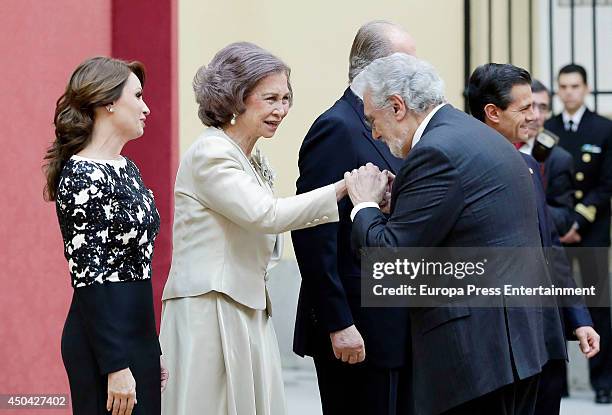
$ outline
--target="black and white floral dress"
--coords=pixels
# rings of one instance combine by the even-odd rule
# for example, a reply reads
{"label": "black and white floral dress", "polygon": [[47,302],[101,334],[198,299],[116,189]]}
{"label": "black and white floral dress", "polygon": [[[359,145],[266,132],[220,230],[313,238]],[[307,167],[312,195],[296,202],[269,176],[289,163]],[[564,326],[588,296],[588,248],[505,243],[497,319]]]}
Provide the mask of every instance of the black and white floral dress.
{"label": "black and white floral dress", "polygon": [[136,380],[137,403],[133,414],[160,414],[160,350],[156,332],[151,281],[151,264],[155,238],[159,230],[160,221],[152,193],[144,184],[135,163],[125,157],[115,160],[95,160],[74,156],[63,167],[57,192],[56,207],[74,292],[72,302],[62,335],[62,355],[70,383],[73,413],[90,415],[106,414],[107,374],[129,367]]}

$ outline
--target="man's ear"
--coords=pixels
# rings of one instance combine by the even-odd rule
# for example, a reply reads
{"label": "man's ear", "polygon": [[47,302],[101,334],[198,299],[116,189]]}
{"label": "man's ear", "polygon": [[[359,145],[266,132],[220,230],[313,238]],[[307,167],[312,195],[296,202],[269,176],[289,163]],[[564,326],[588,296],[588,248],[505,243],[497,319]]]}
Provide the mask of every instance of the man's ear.
{"label": "man's ear", "polygon": [[394,113],[394,116],[398,122],[399,121],[402,120],[405,116],[408,110],[404,101],[403,98],[398,95],[393,95],[389,97],[389,103],[390,103]]}
{"label": "man's ear", "polygon": [[485,122],[486,123],[498,124],[500,120],[500,115],[501,111],[500,108],[495,105],[495,104],[490,103],[484,106]]}

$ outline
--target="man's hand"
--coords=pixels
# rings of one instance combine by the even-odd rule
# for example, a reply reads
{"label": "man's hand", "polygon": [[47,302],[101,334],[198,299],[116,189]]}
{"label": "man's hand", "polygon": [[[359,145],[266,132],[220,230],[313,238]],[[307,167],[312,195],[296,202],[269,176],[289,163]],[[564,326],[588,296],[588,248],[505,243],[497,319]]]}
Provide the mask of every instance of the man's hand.
{"label": "man's hand", "polygon": [[567,233],[560,238],[560,242],[564,244],[572,244],[581,242],[581,237],[576,228],[572,227]]}
{"label": "man's hand", "polygon": [[379,168],[368,162],[365,166],[362,166],[357,170],[345,173],[344,177],[348,191],[349,196],[354,206],[363,202],[374,202],[380,204],[383,199],[388,182],[388,176],[382,173]]}
{"label": "man's hand", "polygon": [[575,336],[579,339],[579,346],[582,352],[586,357],[590,359],[598,353],[600,349],[600,336],[592,327],[588,326],[578,327],[574,332]]}
{"label": "man's hand", "polygon": [[344,329],[331,333],[330,336],[334,353],[337,358],[350,364],[358,363],[364,361],[365,357],[365,345],[362,337],[354,325],[352,325]]}
{"label": "man's hand", "polygon": [[383,196],[383,200],[379,204],[381,211],[386,214],[390,214],[391,202],[391,193],[393,182],[395,178],[395,175],[387,170],[383,170],[382,173],[387,175],[388,182],[387,187]]}

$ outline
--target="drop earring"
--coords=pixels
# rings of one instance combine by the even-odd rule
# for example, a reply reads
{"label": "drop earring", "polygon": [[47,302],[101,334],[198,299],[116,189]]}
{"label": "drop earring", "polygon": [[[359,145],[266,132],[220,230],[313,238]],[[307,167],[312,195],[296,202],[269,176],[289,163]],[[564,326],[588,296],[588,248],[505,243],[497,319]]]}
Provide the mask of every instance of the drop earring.
{"label": "drop earring", "polygon": [[233,125],[237,124],[236,123],[236,115],[234,114],[233,113],[232,118],[230,121],[230,124]]}

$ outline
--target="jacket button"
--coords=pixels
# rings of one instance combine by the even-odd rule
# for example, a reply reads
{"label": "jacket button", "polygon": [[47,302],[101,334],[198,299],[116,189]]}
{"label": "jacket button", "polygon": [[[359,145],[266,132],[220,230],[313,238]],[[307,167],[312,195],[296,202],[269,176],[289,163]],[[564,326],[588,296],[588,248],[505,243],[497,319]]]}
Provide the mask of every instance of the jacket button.
{"label": "jacket button", "polygon": [[321,220],[317,218],[317,219],[312,220],[314,221],[312,222],[317,223]]}
{"label": "jacket button", "polygon": [[575,176],[576,180],[579,181],[583,181],[584,179],[584,174],[581,172],[577,172]]}
{"label": "jacket button", "polygon": [[585,163],[589,163],[591,160],[591,155],[588,153],[583,153],[582,157],[582,161]]}
{"label": "jacket button", "polygon": [[312,224],[311,222],[308,222],[304,225],[309,226],[313,225]]}
{"label": "jacket button", "polygon": [[322,218],[323,220],[327,220],[330,218],[327,216],[323,216]]}
{"label": "jacket button", "polygon": [[582,199],[583,197],[583,192],[581,190],[577,190],[577,192],[576,190],[574,194],[576,198],[577,199]]}

